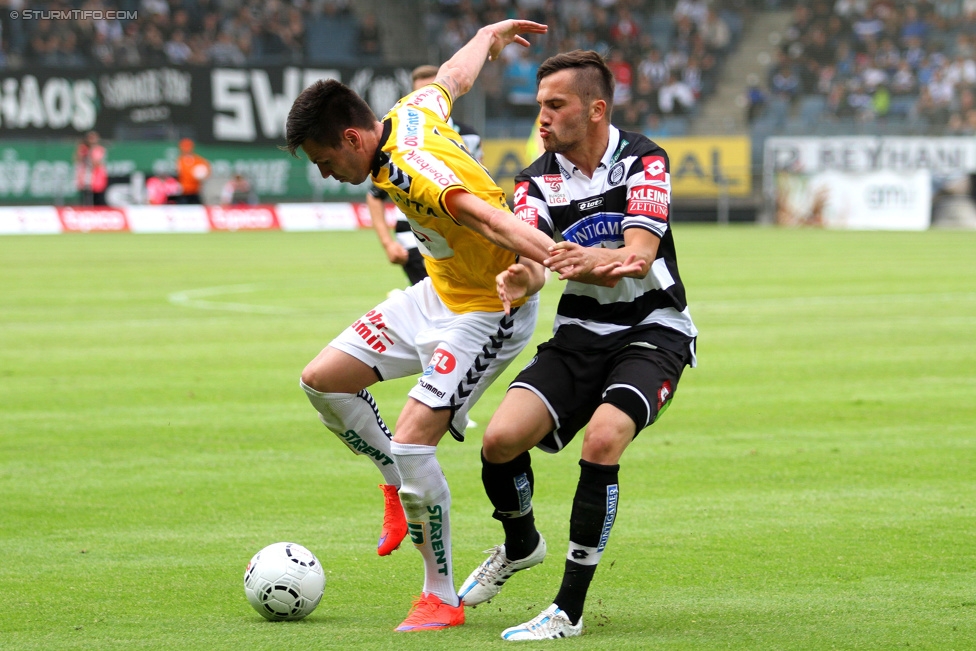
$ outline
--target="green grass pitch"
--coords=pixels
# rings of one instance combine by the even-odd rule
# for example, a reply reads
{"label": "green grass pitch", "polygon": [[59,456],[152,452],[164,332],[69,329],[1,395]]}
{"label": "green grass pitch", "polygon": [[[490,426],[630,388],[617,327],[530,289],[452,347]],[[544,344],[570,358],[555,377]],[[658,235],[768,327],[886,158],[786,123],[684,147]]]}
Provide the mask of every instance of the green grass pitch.
{"label": "green grass pitch", "polygon": [[[534,454],[537,521],[551,544],[548,562],[513,579],[493,603],[468,611],[466,626],[441,632],[394,634],[421,584],[421,557],[408,544],[388,559],[374,554],[381,513],[380,476],[365,458],[355,457],[320,425],[297,382],[302,367],[338,332],[406,281],[398,268],[387,265],[371,231],[351,233],[244,233],[166,236],[103,234],[0,238],[0,649],[505,649],[500,630],[530,618],[551,602],[561,578],[580,443],[557,456]],[[700,330],[699,368],[687,371],[667,416],[641,434],[623,458],[619,515],[587,602],[584,637],[518,648],[603,649],[976,649],[976,232],[876,233],[676,225],[676,241],[693,314]],[[452,487],[455,575],[458,584],[502,536],[480,484],[479,440],[507,382],[530,356],[531,347],[486,395],[471,413],[480,425],[463,445],[446,437],[438,454]],[[241,579],[246,564],[259,548],[282,539],[304,544],[319,556],[327,572],[326,596],[316,612],[300,623],[266,623],[246,603]],[[399,380],[375,387],[374,393],[389,423],[394,423],[411,381]],[[548,337],[560,287],[552,281],[544,291],[537,343]]]}

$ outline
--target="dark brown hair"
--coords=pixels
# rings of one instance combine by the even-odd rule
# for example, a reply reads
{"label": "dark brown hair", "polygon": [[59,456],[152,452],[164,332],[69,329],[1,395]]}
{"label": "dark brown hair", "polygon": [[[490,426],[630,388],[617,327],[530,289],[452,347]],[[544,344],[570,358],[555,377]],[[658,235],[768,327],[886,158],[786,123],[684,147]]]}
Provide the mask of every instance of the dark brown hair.
{"label": "dark brown hair", "polygon": [[569,52],[557,54],[544,61],[537,70],[537,84],[546,77],[562,70],[571,69],[575,71],[574,91],[587,104],[594,99],[603,99],[607,104],[607,115],[609,116],[612,106],[615,82],[612,73],[601,56],[596,51],[575,50]]}
{"label": "dark brown hair", "polygon": [[295,100],[289,112],[286,123],[286,144],[283,148],[297,157],[296,152],[307,139],[331,149],[339,146],[343,132],[349,128],[371,129],[377,120],[369,105],[351,89],[334,79],[323,81],[317,81],[303,91]]}

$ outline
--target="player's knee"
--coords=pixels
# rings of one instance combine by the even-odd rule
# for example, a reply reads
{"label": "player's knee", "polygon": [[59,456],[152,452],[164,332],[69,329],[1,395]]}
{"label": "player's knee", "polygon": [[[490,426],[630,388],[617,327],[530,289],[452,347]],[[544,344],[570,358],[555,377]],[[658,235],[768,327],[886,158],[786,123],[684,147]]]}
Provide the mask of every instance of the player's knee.
{"label": "player's knee", "polygon": [[590,462],[610,465],[618,463],[625,449],[634,438],[636,434],[636,428],[632,420],[628,417],[607,419],[596,417],[590,421],[585,432],[582,453],[583,458]]}
{"label": "player's knee", "polygon": [[415,520],[422,519],[426,512],[424,495],[404,485],[398,492],[406,516]]}
{"label": "player's knee", "polygon": [[322,370],[321,366],[317,364],[313,361],[308,364],[303,371],[301,376],[301,380],[304,385],[322,393],[329,393],[329,389],[327,375]]}
{"label": "player's knee", "polygon": [[519,431],[510,423],[506,425],[497,423],[493,420],[487,428],[482,441],[482,452],[486,461],[496,464],[509,462],[531,447],[523,441]]}

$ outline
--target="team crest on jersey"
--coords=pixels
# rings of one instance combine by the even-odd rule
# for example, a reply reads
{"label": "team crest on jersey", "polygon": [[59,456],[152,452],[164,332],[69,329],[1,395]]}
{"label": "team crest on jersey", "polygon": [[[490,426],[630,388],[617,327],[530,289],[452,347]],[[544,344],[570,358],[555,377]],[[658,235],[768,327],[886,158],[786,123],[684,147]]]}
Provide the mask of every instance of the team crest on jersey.
{"label": "team crest on jersey", "polygon": [[546,194],[546,203],[551,206],[555,206],[568,205],[570,202],[568,194],[564,191],[562,175],[557,174],[546,174],[541,177],[543,189]]}
{"label": "team crest on jersey", "polygon": [[529,181],[524,181],[516,184],[513,195],[514,205],[519,206],[524,204],[527,202],[529,186]]}
{"label": "team crest on jersey", "polygon": [[644,174],[645,180],[654,181],[666,181],[666,164],[664,158],[660,156],[645,156],[641,158],[644,169]]}
{"label": "team crest on jersey", "polygon": [[609,174],[609,183],[614,186],[619,185],[623,179],[625,170],[624,162],[620,162],[612,167]]}

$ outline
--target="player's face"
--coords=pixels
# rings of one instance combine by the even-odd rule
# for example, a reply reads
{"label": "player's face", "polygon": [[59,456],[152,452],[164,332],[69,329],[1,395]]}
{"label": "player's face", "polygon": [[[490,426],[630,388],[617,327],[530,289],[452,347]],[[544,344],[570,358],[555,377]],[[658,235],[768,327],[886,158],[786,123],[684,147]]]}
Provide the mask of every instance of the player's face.
{"label": "player's face", "polygon": [[540,107],[540,134],[547,152],[564,153],[573,149],[585,139],[589,125],[588,110],[575,90],[573,70],[561,70],[547,76],[540,81],[537,93],[537,101]]}
{"label": "player's face", "polygon": [[300,146],[310,161],[318,167],[321,175],[324,179],[333,178],[343,183],[358,184],[365,181],[370,171],[370,159],[356,142],[351,142],[349,138],[343,137],[338,147],[328,147],[311,140],[306,141]]}

